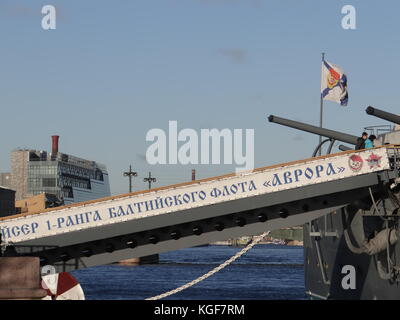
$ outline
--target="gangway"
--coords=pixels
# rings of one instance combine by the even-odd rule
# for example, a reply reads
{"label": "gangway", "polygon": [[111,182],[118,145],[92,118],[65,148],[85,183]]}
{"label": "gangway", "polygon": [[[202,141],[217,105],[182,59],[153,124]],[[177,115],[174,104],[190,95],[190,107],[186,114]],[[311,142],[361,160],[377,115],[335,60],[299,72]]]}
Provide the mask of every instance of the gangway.
{"label": "gangway", "polygon": [[39,256],[41,265],[54,265],[58,272],[111,263],[125,259],[143,256],[190,247],[241,236],[260,234],[266,231],[301,225],[348,205],[357,203],[373,194],[383,194],[398,179],[398,156],[400,147],[384,146],[378,148],[356,151],[348,151],[256,169],[252,171],[221,176],[143,191],[136,192],[48,209],[41,212],[17,215],[0,218],[2,242],[10,247],[5,253],[18,256]]}

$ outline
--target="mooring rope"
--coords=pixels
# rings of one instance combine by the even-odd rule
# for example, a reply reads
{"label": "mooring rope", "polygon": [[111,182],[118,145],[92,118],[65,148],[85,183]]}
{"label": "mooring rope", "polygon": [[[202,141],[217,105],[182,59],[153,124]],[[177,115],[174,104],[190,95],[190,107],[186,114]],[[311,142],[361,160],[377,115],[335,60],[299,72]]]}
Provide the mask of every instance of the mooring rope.
{"label": "mooring rope", "polygon": [[239,258],[252,248],[271,232],[269,230],[261,235],[256,237],[252,239],[250,243],[244,248],[229,259],[207,273],[190,282],[168,292],[152,297],[145,299],[146,300],[158,300],[177,293],[186,289],[206,279],[224,268]]}

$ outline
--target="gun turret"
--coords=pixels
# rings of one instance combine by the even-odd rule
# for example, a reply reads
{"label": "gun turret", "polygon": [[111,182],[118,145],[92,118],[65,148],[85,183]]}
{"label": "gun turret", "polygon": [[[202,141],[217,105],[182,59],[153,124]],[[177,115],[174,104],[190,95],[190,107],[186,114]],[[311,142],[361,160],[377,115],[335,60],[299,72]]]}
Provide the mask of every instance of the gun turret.
{"label": "gun turret", "polygon": [[385,120],[398,124],[400,124],[400,116],[399,116],[395,114],[391,113],[369,106],[370,107],[366,108],[366,113]]}
{"label": "gun turret", "polygon": [[271,114],[268,118],[269,121],[275,123],[290,127],[318,135],[322,136],[354,145],[356,145],[358,136],[356,136],[340,132],[323,128],[318,127],[300,122],[278,117]]}

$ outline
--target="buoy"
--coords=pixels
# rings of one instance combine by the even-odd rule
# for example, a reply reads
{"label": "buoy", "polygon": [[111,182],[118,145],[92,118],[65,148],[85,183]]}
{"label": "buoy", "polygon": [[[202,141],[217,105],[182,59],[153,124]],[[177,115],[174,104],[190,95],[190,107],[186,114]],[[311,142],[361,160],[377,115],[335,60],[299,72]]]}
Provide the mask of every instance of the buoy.
{"label": "buoy", "polygon": [[62,273],[50,274],[42,276],[41,287],[47,291],[47,296],[41,300],[85,300],[84,292],[82,288],[76,279],[70,274],[66,272],[60,272]]}

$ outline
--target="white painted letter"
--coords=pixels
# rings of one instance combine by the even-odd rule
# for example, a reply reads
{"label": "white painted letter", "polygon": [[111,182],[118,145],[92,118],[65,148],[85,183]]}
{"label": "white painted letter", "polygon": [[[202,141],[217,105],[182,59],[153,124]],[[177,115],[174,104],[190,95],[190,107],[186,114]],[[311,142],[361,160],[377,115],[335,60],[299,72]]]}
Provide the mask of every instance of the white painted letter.
{"label": "white painted letter", "polygon": [[342,279],[342,280],[341,284],[343,289],[346,290],[352,289],[352,290],[356,289],[356,274],[355,267],[351,265],[344,265],[341,272],[342,274],[346,274]]}
{"label": "white painted letter", "polygon": [[209,146],[209,140],[211,137],[212,149],[212,164],[221,164],[220,156],[221,148],[221,141],[223,138],[224,150],[224,164],[232,164],[232,132],[228,129],[223,129],[220,131],[214,128],[210,130],[208,129],[201,129],[201,164],[208,164],[209,158],[208,160],[209,152],[208,154]]}
{"label": "white painted letter", "polygon": [[354,6],[350,5],[344,5],[342,9],[342,14],[346,14],[342,19],[342,28],[346,30],[350,29],[355,30],[356,28],[356,10]]}
{"label": "white painted letter", "polygon": [[44,30],[48,30],[50,29],[55,30],[56,28],[56,10],[54,6],[52,5],[46,5],[42,7],[41,13],[47,15],[43,17],[41,23],[42,27]]}
{"label": "white painted letter", "polygon": [[235,163],[239,165],[245,165],[241,168],[236,168],[236,173],[241,171],[254,170],[254,129],[246,129],[246,144],[245,148],[246,152],[243,157],[242,150],[243,150],[242,129],[234,129],[234,155]]}
{"label": "white painted letter", "polygon": [[178,137],[178,141],[186,141],[186,137],[189,140],[179,148],[178,157],[180,164],[184,165],[189,164],[198,164],[198,139],[197,132],[192,129],[184,129],[179,132]]}
{"label": "white painted letter", "polygon": [[169,143],[168,153],[169,155],[169,164],[177,164],[177,121],[169,121],[169,137],[168,135]]}
{"label": "white painted letter", "polygon": [[41,268],[42,286],[43,288],[47,288],[52,292],[56,292],[57,290],[57,275],[55,267],[51,265],[46,265]]}
{"label": "white painted letter", "polygon": [[160,129],[152,129],[146,133],[146,141],[154,141],[156,137],[158,140],[148,147],[146,151],[146,159],[148,163],[152,165],[157,164],[166,164],[166,135],[164,131]]}

